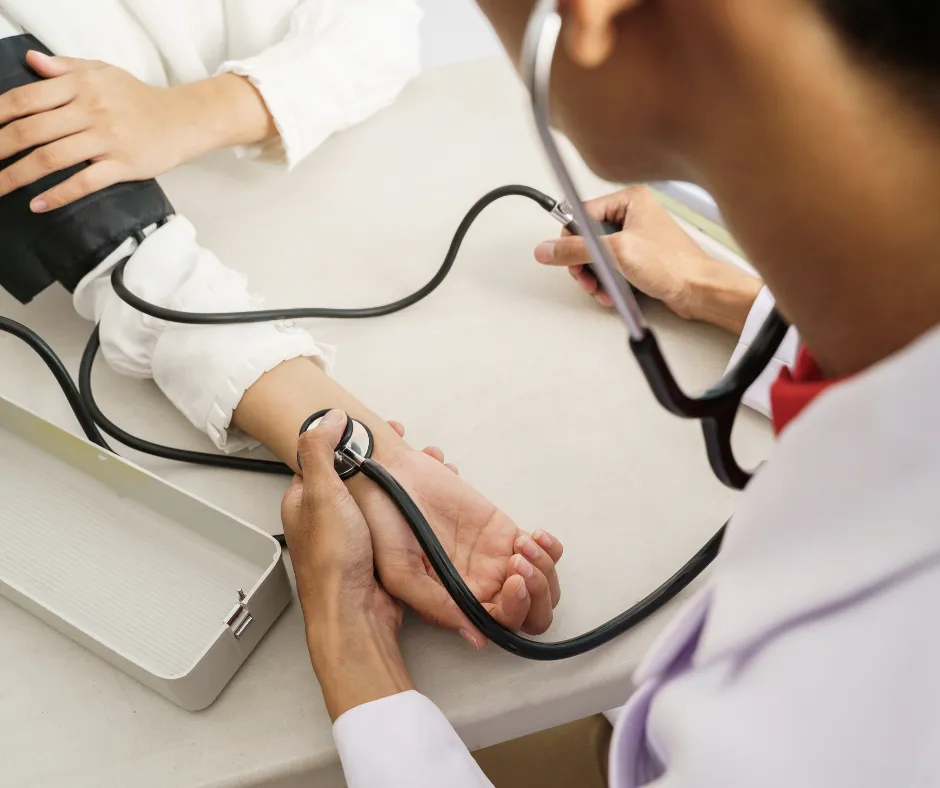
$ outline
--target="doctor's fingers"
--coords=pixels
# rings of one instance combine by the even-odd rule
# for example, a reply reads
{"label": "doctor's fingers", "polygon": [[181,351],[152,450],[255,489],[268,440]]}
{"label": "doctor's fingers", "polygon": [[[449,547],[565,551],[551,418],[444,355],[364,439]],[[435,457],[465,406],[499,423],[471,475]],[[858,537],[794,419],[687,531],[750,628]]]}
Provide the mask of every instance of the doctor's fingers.
{"label": "doctor's fingers", "polygon": [[429,446],[422,450],[426,454],[439,462],[454,473],[460,476],[458,467],[452,463],[446,462],[444,454],[442,450],[435,446]]}
{"label": "doctor's fingers", "polygon": [[[439,448],[435,446],[428,446],[423,451],[424,453],[440,462],[455,474],[460,475],[458,467],[454,463],[445,462],[443,451]],[[399,422],[392,420],[386,421],[392,429],[403,439],[405,434],[405,426]]]}
{"label": "doctor's fingers", "polygon": [[336,472],[334,466],[334,449],[341,439],[347,420],[346,414],[338,410],[331,410],[323,418],[318,426],[300,436],[298,443],[298,459],[303,476],[302,511],[306,527],[316,529],[320,521],[339,513],[352,518],[357,522],[364,521],[356,503]]}
{"label": "doctor's fingers", "polygon": [[[534,255],[536,260],[543,265],[562,267],[582,266],[594,262],[593,257],[583,237],[579,236],[566,235],[557,239],[543,242],[536,247]],[[611,251],[621,271],[625,270],[628,266],[630,257],[629,253],[630,249],[629,233],[622,231],[604,236],[600,239]]]}
{"label": "doctor's fingers", "polygon": [[568,272],[572,277],[586,293],[594,297],[597,302],[603,306],[609,308],[613,306],[613,301],[603,288],[595,275],[580,264],[568,268]]}

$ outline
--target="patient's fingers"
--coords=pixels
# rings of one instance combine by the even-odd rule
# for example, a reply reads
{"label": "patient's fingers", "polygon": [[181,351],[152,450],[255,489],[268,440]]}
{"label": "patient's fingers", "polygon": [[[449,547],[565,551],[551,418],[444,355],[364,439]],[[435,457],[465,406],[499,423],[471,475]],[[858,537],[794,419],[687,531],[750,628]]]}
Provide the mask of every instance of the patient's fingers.
{"label": "patient's fingers", "polygon": [[521,627],[524,632],[537,635],[543,633],[550,627],[553,617],[553,604],[551,587],[545,574],[522,555],[516,553],[511,560],[512,571],[524,579],[528,594],[532,598],[528,614]]}
{"label": "patient's fingers", "polygon": [[[545,578],[550,597],[551,608],[557,607],[561,591],[554,560],[550,554],[544,549],[528,534],[522,533],[517,538],[514,544],[514,551],[519,558],[523,558],[536,569]],[[530,584],[530,590],[535,597],[536,591]]]}
{"label": "patient's fingers", "polygon": [[442,450],[435,446],[429,446],[424,449],[423,452],[437,461],[442,463],[447,468],[457,475],[460,475],[458,467],[452,463],[445,462],[445,458]]}
{"label": "patient's fingers", "polygon": [[405,429],[404,425],[399,422],[390,419],[387,423],[399,436],[404,439]]}
{"label": "patient's fingers", "polygon": [[504,583],[494,603],[483,604],[493,618],[511,631],[516,632],[522,628],[530,612],[531,598],[523,578],[518,575],[511,575]]}
{"label": "patient's fingers", "polygon": [[564,552],[562,543],[556,537],[541,529],[536,529],[532,534],[532,539],[549,554],[553,562],[557,564],[560,560]]}

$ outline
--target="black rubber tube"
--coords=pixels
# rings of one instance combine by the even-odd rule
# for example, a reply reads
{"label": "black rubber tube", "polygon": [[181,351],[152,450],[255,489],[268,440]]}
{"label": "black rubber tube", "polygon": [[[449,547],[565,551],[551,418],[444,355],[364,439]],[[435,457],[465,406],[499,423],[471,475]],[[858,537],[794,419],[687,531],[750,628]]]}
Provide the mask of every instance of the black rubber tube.
{"label": "black rubber tube", "polygon": [[507,196],[520,196],[533,200],[549,213],[554,209],[555,201],[550,197],[530,187],[519,185],[508,185],[493,190],[478,200],[465,215],[453,237],[443,262],[433,277],[417,291],[403,298],[381,306],[362,308],[297,308],[236,312],[212,313],[197,313],[174,310],[150,304],[137,296],[128,289],[124,281],[124,270],[128,261],[124,260],[113,270],[111,279],[114,290],[121,299],[137,310],[152,317],[174,323],[194,325],[240,324],[314,318],[349,319],[361,319],[389,315],[414,305],[435,291],[445,279],[453,266],[464,238],[475,220],[484,209],[496,201]]}
{"label": "black rubber tube", "polygon": [[12,335],[24,342],[37,353],[52,373],[66,398],[87,439],[108,451],[112,451],[99,430],[93,415],[85,406],[78,388],[61,360],[48,344],[38,334],[27,327],[11,319],[0,316],[0,330]]}

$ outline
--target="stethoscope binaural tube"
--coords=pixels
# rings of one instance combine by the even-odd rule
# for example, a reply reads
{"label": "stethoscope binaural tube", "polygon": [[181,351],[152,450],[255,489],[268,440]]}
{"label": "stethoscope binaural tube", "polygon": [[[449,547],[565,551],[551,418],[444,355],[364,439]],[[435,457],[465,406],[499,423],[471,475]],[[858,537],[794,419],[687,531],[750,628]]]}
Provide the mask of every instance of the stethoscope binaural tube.
{"label": "stethoscope binaural tube", "polygon": [[609,248],[601,242],[597,224],[587,212],[554,138],[550,123],[550,82],[552,65],[563,22],[555,0],[538,0],[527,25],[522,60],[522,73],[529,91],[535,124],[550,164],[561,185],[568,205],[580,227],[593,259],[595,273],[611,298],[615,309],[627,328],[631,349],[658,402],[676,416],[701,421],[711,468],[722,483],[734,489],[743,489],[753,475],[737,463],[731,445],[731,436],[736,415],[744,395],[768,364],[790,328],[775,309],[762,326],[755,340],[735,366],[714,386],[698,397],[691,397],[684,393],[674,377],[653,333],[647,324],[633,292],[619,272]]}

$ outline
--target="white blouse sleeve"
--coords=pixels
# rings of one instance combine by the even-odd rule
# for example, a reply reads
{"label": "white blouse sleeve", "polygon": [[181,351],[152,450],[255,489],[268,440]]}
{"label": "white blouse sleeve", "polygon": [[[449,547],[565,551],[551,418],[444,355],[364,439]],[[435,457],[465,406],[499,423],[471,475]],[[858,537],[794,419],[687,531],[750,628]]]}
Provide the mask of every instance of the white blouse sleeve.
{"label": "white blouse sleeve", "polygon": [[[769,417],[770,413],[770,387],[777,378],[782,368],[794,364],[800,344],[800,339],[796,329],[791,327],[770,363],[747,392],[742,400],[743,404]],[[775,300],[766,285],[761,290],[750,311],[743,331],[729,363],[729,368],[738,362],[756,336],[761,326],[775,305]]]}
{"label": "white blouse sleeve", "polygon": [[171,324],[144,315],[120,300],[110,285],[110,271],[124,258],[130,256],[124,277],[130,291],[159,306],[190,312],[249,311],[261,308],[261,299],[250,292],[245,276],[227,267],[212,253],[198,244],[193,224],[180,215],[158,229],[152,229],[140,245],[131,237],[80,282],[72,299],[78,314],[98,323],[102,354],[113,369],[123,375],[153,380],[169,400],[222,451],[230,453],[257,446],[258,442],[231,426],[232,416],[245,391],[265,373],[285,361],[308,356],[329,372],[335,349],[316,342],[308,332],[288,321],[250,324],[210,326]]}
{"label": "white blouse sleeve", "polygon": [[355,707],[338,718],[334,725],[333,734],[342,762],[348,788],[443,788],[493,788],[490,783],[442,712],[427,698],[415,691],[408,691]]}
{"label": "white blouse sleeve", "polygon": [[420,71],[420,47],[418,31],[421,13],[415,0],[304,0],[291,15],[288,32],[280,42],[251,58],[227,61],[218,68],[220,73],[231,72],[248,78],[260,92],[281,136],[273,143],[241,152],[295,166],[332,134],[356,124],[393,102],[407,82]]}

